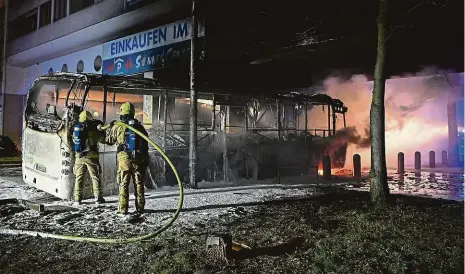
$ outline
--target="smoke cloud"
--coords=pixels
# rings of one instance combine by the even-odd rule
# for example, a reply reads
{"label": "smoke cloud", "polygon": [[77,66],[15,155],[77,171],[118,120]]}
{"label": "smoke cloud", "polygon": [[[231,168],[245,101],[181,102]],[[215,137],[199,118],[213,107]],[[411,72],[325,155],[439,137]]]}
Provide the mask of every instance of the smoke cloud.
{"label": "smoke cloud", "polygon": [[334,135],[336,139],[339,139],[340,141],[347,142],[347,143],[355,145],[357,149],[362,148],[369,148],[370,146],[369,129],[365,128],[364,132],[364,136],[360,135],[357,131],[356,127],[352,126],[353,127],[348,127],[341,129]]}
{"label": "smoke cloud", "polygon": [[[423,154],[422,160],[425,165],[428,161],[428,152],[432,150],[436,151],[436,162],[441,163],[441,151],[448,149],[447,102],[463,96],[463,73],[451,73],[431,67],[414,74],[408,74],[392,77],[386,81],[385,109],[386,113],[386,157],[388,167],[395,167],[397,163],[397,152],[405,152],[405,165],[413,165],[415,151],[419,151]],[[338,119],[338,130],[331,145],[338,146],[346,140],[349,144],[347,155],[346,168],[352,168],[352,155],[356,153],[361,154],[363,167],[369,167],[370,159],[370,148],[369,119],[373,82],[368,80],[366,76],[360,75],[355,75],[347,81],[334,77],[330,77],[324,80],[323,87],[320,92],[341,100],[349,108],[346,116],[347,128],[343,129],[341,118]],[[318,108],[310,110],[308,128],[327,128],[327,113]]]}

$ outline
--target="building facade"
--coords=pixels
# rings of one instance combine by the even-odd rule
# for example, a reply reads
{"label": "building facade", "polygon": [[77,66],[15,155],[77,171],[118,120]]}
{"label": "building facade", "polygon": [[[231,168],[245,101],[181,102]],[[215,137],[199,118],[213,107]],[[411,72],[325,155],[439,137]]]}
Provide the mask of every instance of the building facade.
{"label": "building facade", "polygon": [[[164,67],[174,66],[185,59],[190,47],[191,9],[192,2],[188,0],[35,0],[20,1],[10,0],[5,2],[2,11],[6,14],[3,21],[6,26],[6,43],[2,42],[6,58],[1,59],[4,67],[0,127],[1,134],[9,136],[20,146],[22,130],[22,117],[24,101],[28,90],[36,77],[52,72],[80,72],[115,75],[136,75],[152,77],[154,70]],[[204,35],[203,24],[199,24],[199,36]]]}

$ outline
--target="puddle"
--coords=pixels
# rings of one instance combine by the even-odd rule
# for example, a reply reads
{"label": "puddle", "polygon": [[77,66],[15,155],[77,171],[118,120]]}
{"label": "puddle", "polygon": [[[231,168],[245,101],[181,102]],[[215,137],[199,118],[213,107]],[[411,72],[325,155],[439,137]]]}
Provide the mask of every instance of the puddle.
{"label": "puddle", "polygon": [[[464,174],[458,174],[434,173],[425,171],[421,172],[407,172],[403,175],[397,174],[393,169],[388,171],[389,188],[392,193],[402,193],[421,196],[425,196],[464,201]],[[361,188],[369,188],[369,183],[365,183]]]}

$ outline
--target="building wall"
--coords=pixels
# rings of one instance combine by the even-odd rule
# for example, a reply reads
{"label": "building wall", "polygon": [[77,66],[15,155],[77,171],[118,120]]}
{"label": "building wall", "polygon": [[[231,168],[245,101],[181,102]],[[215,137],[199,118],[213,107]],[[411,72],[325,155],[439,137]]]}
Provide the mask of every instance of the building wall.
{"label": "building wall", "polygon": [[[2,110],[4,114],[3,119],[0,123],[0,127],[5,135],[9,136],[20,145],[20,139],[22,132],[22,119],[25,97],[28,90],[36,77],[47,74],[50,70],[62,71],[63,64],[67,64],[68,72],[77,72],[77,63],[82,60],[84,64],[83,72],[101,74],[104,68],[94,69],[94,62],[97,56],[103,57],[103,43],[110,40],[135,32],[135,28],[151,28],[152,21],[161,16],[165,16],[185,6],[190,7],[190,0],[167,0],[145,1],[149,5],[126,12],[125,6],[126,0],[95,0],[95,4],[73,14],[68,14],[65,18],[55,21],[28,34],[9,41],[6,47],[7,64],[6,69],[6,83],[4,92],[5,103]],[[13,8],[9,10],[8,18],[10,22],[46,2],[46,0],[33,0],[27,1],[9,0],[14,2]]]}
{"label": "building wall", "polygon": [[37,7],[50,0],[25,0],[21,1],[15,0],[8,0],[10,1],[14,1],[12,4],[12,8],[9,9],[8,20],[12,20],[24,14]]}
{"label": "building wall", "polygon": [[5,94],[5,105],[3,109],[5,117],[4,122],[3,135],[9,136],[17,145],[19,150],[21,150],[22,121],[23,116],[22,114],[24,107],[25,95],[15,94]]}
{"label": "building wall", "polygon": [[190,5],[190,0],[158,0],[148,5],[141,8],[126,12],[124,6],[125,1],[121,0],[104,0],[91,6],[52,23],[31,33],[10,41],[7,45],[7,55],[10,59],[10,63],[17,66],[26,67],[38,62],[42,62],[80,50],[101,44],[105,42],[125,35],[134,32],[134,28],[150,28],[147,24],[151,24],[157,18],[171,14]]}
{"label": "building wall", "polygon": [[58,72],[62,71],[62,67],[66,64],[68,68],[68,72],[77,72],[77,66],[79,61],[83,61],[84,65],[84,68],[83,72],[87,73],[91,73],[102,74],[102,67],[97,72],[94,67],[94,62],[97,56],[101,57],[103,53],[103,49],[102,45],[96,46],[67,55],[43,62],[26,68],[25,83],[27,87],[31,87],[30,86],[36,77],[47,74],[51,70],[55,72],[59,71]]}
{"label": "building wall", "polygon": [[25,85],[25,70],[22,68],[12,66],[7,63],[6,68],[5,96],[4,105],[2,109],[4,117],[3,122],[3,135],[9,136],[18,146],[19,149],[21,146],[22,122],[22,115],[24,106],[24,102],[26,90]]}
{"label": "building wall", "polygon": [[[118,16],[124,12],[124,0],[105,0],[72,14],[70,14],[65,18],[58,20],[31,33],[13,40],[8,44],[7,53],[8,56],[33,48],[39,45],[56,39],[106,20]],[[32,5],[20,13],[21,14],[37,6]],[[39,1],[31,1],[34,2],[41,2]]]}
{"label": "building wall", "polygon": [[19,67],[13,66],[8,63],[8,59],[7,58],[6,73],[5,94],[14,94],[21,95],[26,93],[25,82],[25,69]]}

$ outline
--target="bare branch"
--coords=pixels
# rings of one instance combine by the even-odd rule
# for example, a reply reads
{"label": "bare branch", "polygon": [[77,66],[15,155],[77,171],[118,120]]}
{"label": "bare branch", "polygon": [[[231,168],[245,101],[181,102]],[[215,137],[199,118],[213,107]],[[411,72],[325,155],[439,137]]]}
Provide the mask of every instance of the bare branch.
{"label": "bare branch", "polygon": [[404,14],[404,15],[414,11],[415,10],[421,6],[430,2],[432,1],[428,0],[427,1],[420,3],[416,5],[410,9],[405,13]]}
{"label": "bare branch", "polygon": [[397,28],[402,28],[406,26],[393,26],[395,27],[390,26],[391,30],[389,34],[386,38],[385,42],[387,42],[389,39],[393,34]]}
{"label": "bare branch", "polygon": [[444,2],[441,6],[439,3],[436,3],[441,1],[439,0],[433,0],[432,3],[433,5],[437,7],[442,8],[446,7],[449,1],[450,0],[444,0]]}
{"label": "bare branch", "polygon": [[[406,12],[400,16],[398,17],[401,17],[410,13],[414,11],[420,7],[426,4],[430,3],[437,7],[442,8],[443,8],[446,6],[447,6],[449,0],[443,0],[444,2],[444,4],[440,5],[438,3],[439,1],[443,1],[441,0],[427,0],[425,1],[420,3],[416,5],[411,8]],[[391,31],[389,35],[387,36],[386,41],[391,37],[397,28],[406,27],[404,26],[395,26],[392,28],[391,26]],[[414,23],[413,23],[408,27],[409,29],[413,27]]]}
{"label": "bare branch", "polygon": [[440,73],[444,75],[446,80],[450,87],[452,87],[452,84],[450,83],[446,69],[444,69],[442,73]]}

